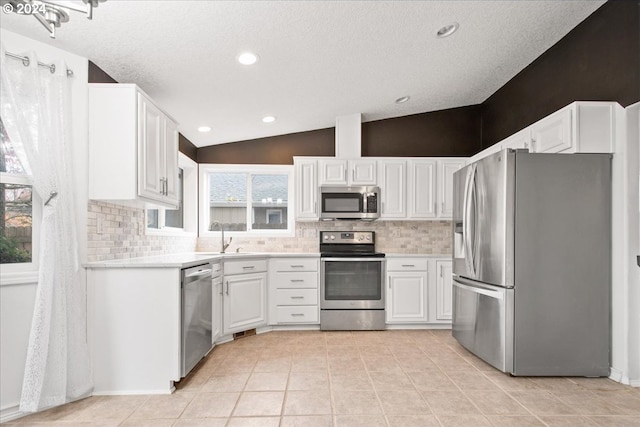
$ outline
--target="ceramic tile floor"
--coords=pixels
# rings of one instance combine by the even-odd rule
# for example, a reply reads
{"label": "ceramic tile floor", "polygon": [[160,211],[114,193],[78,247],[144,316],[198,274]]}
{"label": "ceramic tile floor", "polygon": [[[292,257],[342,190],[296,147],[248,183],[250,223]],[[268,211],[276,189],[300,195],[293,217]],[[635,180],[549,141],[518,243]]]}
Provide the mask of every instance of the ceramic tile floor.
{"label": "ceramic tile floor", "polygon": [[502,374],[467,352],[444,330],[399,330],[379,332],[273,332],[245,338],[219,346],[185,379],[179,383],[174,395],[93,397],[16,420],[12,423],[25,425],[166,426],[287,426],[381,426],[420,427],[441,426],[640,426],[640,389],[625,386],[604,378],[515,378]]}

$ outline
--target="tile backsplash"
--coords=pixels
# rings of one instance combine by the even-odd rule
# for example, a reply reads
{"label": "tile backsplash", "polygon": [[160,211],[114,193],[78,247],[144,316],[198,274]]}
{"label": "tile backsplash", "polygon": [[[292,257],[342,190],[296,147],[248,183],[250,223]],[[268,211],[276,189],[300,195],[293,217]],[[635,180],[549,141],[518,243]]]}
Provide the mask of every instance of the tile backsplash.
{"label": "tile backsplash", "polygon": [[145,211],[141,209],[94,201],[89,201],[88,208],[87,237],[87,260],[91,262],[175,253],[195,251],[197,243],[197,236],[173,236],[146,234],[146,226]]}
{"label": "tile backsplash", "polygon": [[[242,252],[318,252],[318,236],[320,230],[352,231],[356,230],[376,232],[376,249],[381,252],[388,253],[429,254],[452,254],[452,233],[450,221],[377,221],[373,222],[345,221],[336,222],[301,222],[296,224],[295,237],[262,237],[244,238],[234,237],[232,242],[227,251],[234,252],[239,246]],[[197,247],[198,251],[220,251],[220,238],[199,238]]]}
{"label": "tile backsplash", "polygon": [[[345,221],[335,222],[301,222],[296,224],[294,237],[241,237],[235,236],[227,251],[234,253],[238,247],[243,252],[293,252],[306,253],[318,251],[318,236],[320,230],[352,231],[357,230],[368,230],[376,232],[376,249],[381,252],[390,253],[425,254],[450,254],[452,250],[452,234],[450,221],[377,221],[373,222]],[[220,238],[198,238],[194,236],[172,236],[147,234],[144,210],[102,202],[90,201],[88,205],[88,222],[87,233],[88,261],[91,262],[175,253],[198,251],[207,251],[216,252],[220,250]]]}

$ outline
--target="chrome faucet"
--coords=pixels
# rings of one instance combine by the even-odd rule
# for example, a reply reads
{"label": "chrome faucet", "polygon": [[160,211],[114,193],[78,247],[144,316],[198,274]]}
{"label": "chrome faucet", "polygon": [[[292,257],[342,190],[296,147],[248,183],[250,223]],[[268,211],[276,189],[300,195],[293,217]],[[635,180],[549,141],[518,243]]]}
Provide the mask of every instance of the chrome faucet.
{"label": "chrome faucet", "polygon": [[209,231],[213,231],[213,227],[215,226],[219,226],[221,231],[221,249],[220,253],[225,253],[226,249],[228,248],[232,241],[232,237],[230,237],[229,241],[225,243],[224,230],[224,224],[218,221],[214,221],[210,223]]}

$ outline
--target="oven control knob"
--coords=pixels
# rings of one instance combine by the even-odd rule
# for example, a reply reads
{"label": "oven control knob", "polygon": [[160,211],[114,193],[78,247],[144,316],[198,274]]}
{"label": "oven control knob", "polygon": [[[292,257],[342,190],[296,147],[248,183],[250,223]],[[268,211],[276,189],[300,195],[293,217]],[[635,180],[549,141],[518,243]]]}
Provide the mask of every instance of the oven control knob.
{"label": "oven control knob", "polygon": [[331,235],[330,238],[331,240],[335,240],[335,235]]}
{"label": "oven control knob", "polygon": [[329,236],[328,235],[324,235],[324,240],[328,240],[329,238]]}
{"label": "oven control knob", "polygon": [[367,236],[367,240],[371,241],[369,240],[371,240],[371,236]]}
{"label": "oven control knob", "polygon": [[364,240],[364,236],[362,234],[359,238],[360,241],[363,241]]}

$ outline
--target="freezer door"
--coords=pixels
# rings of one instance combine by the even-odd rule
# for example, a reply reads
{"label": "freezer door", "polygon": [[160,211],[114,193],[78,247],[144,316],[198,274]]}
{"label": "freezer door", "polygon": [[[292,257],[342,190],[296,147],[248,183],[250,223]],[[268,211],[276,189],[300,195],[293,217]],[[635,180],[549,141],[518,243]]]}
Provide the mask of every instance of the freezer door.
{"label": "freezer door", "polygon": [[477,356],[496,368],[504,372],[511,372],[513,360],[513,289],[509,289],[478,284],[464,279],[454,278],[453,289],[453,336],[462,345]]}
{"label": "freezer door", "polygon": [[453,231],[454,273],[459,276],[502,287],[513,287],[513,238],[515,158],[515,150],[504,150],[476,162],[456,172],[454,178]]}

